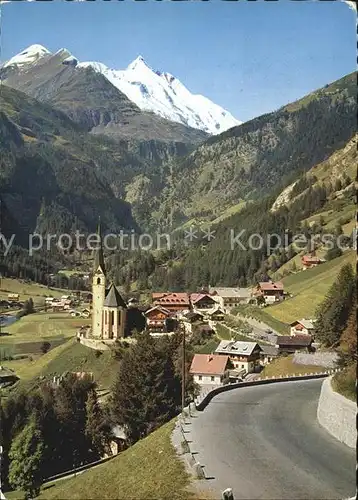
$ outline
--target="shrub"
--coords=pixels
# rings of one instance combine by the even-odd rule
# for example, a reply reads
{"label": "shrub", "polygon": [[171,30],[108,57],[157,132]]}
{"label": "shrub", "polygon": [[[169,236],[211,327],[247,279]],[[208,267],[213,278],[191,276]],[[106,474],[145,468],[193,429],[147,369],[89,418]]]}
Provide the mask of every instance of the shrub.
{"label": "shrub", "polygon": [[332,386],[335,391],[352,400],[355,401],[356,397],[356,387],[355,389],[356,381],[356,367],[354,363],[341,372],[338,372],[334,377],[332,381]]}
{"label": "shrub", "polygon": [[50,349],[51,348],[51,344],[49,342],[45,341],[41,344],[41,345],[40,349],[43,354],[47,353]]}

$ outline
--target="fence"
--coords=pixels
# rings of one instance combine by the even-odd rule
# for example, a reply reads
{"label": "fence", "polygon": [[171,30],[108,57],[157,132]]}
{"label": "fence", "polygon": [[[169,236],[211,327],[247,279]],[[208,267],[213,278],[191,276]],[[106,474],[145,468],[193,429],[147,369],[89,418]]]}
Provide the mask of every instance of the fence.
{"label": "fence", "polygon": [[323,378],[333,374],[341,370],[339,369],[331,369],[316,373],[307,373],[303,375],[291,375],[275,377],[269,377],[261,378],[251,381],[245,382],[245,381],[237,383],[220,386],[204,393],[200,397],[196,399],[195,404],[197,410],[200,411],[204,410],[211,400],[215,396],[223,392],[225,392],[243,387],[248,387],[257,385],[261,385],[280,382],[284,382],[298,380],[305,380],[310,379]]}
{"label": "fence", "polygon": [[62,479],[68,476],[71,476],[84,471],[91,468],[104,463],[114,458],[119,455],[112,455],[97,461],[89,463],[74,469],[66,471],[50,477],[45,480],[44,484],[46,484],[57,480]]}
{"label": "fence", "polygon": [[189,407],[183,411],[183,412],[179,417],[177,421],[177,425],[180,433],[180,437],[182,452],[185,456],[187,461],[193,472],[195,477],[198,479],[206,479],[206,478],[203,466],[197,461],[190,447],[189,442],[186,437],[186,433],[184,427],[186,422],[185,421],[186,417],[191,416],[190,414],[191,408],[189,404]]}

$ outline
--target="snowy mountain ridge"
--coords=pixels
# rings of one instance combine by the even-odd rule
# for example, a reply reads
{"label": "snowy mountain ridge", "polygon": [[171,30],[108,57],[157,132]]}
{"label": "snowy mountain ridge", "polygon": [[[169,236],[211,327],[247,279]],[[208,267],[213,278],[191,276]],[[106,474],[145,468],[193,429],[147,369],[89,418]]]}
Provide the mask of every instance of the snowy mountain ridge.
{"label": "snowy mountain ridge", "polygon": [[[138,56],[135,60],[131,62],[125,70],[110,69],[101,62],[79,62],[76,67],[89,67],[106,77],[109,81],[141,109],[153,112],[162,117],[181,124],[201,130],[214,135],[222,132],[241,123],[227,111],[204,96],[192,94],[179,80],[169,73],[156,71],[147,64],[142,56]],[[27,65],[37,64],[42,57],[53,55],[49,50],[38,44],[29,47],[6,62],[3,67],[15,66],[26,69]],[[57,53],[66,50],[61,48]],[[66,51],[74,60],[75,58]]]}

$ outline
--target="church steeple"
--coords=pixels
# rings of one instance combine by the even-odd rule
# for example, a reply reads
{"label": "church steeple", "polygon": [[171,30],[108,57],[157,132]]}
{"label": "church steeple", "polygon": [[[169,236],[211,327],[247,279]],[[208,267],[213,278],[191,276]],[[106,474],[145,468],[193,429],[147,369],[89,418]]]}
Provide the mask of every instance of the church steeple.
{"label": "church steeple", "polygon": [[106,292],[106,278],[102,242],[101,227],[100,220],[99,220],[97,232],[99,239],[97,247],[93,253],[93,265],[92,292],[92,336],[100,338],[103,334],[103,308]]}
{"label": "church steeple", "polygon": [[105,274],[105,267],[103,251],[102,240],[101,226],[100,217],[99,219],[97,231],[97,235],[99,236],[99,243],[97,247],[93,252],[93,273],[95,274],[97,271],[99,267],[100,267],[103,274]]}

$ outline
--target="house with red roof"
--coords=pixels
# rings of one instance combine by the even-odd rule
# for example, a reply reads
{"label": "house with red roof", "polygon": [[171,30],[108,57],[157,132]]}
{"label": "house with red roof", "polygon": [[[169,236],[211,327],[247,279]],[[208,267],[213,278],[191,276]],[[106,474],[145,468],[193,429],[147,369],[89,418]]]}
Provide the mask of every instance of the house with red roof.
{"label": "house with red roof", "polygon": [[147,329],[158,332],[166,330],[166,326],[167,320],[173,316],[173,313],[167,309],[161,306],[154,306],[148,310],[144,313],[146,318],[147,324]]}
{"label": "house with red roof", "polygon": [[315,267],[316,267],[323,262],[323,260],[314,255],[304,255],[301,259],[302,266],[303,270],[309,269]]}
{"label": "house with red roof", "polygon": [[193,308],[199,311],[204,311],[213,309],[219,305],[215,298],[209,294],[203,293],[192,293],[190,296],[190,300]]}
{"label": "house with red roof", "polygon": [[190,299],[188,293],[174,292],[172,293],[167,293],[162,296],[155,299],[153,303],[154,305],[162,307],[172,312],[176,312],[190,309]]}
{"label": "house with red roof", "polygon": [[302,318],[304,319],[294,321],[290,325],[290,334],[294,336],[297,335],[310,335],[314,336],[315,332],[315,320],[306,319]]}
{"label": "house with red roof", "polygon": [[230,363],[229,356],[212,354],[195,354],[190,368],[190,372],[193,376],[194,382],[202,386],[205,385],[209,385],[218,386],[223,385],[224,381],[228,378],[228,371],[230,367]]}
{"label": "house with red roof", "polygon": [[280,301],[284,299],[284,286],[282,282],[266,281],[268,282],[259,282],[256,288],[255,295],[263,297],[265,301],[265,303],[270,304]]}

